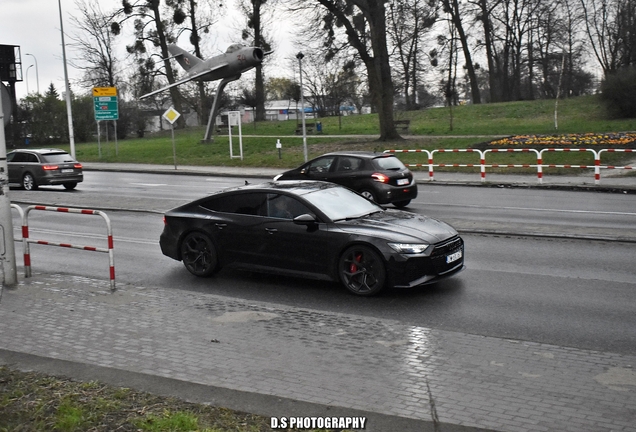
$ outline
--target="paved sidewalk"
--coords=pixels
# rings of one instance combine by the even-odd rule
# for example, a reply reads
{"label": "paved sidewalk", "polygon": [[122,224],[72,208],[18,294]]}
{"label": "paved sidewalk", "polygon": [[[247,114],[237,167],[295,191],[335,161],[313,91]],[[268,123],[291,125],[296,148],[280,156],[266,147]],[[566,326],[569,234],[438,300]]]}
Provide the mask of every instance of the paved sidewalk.
{"label": "paved sidewalk", "polygon": [[107,282],[78,277],[40,274],[20,283],[18,289],[4,290],[0,305],[0,363],[32,364],[34,357],[69,363],[72,376],[89,367],[94,373],[84,374],[120,385],[138,382],[141,387],[156,390],[163,381],[163,393],[180,395],[185,398],[271,416],[368,415],[368,431],[420,430],[463,431],[479,428],[501,431],[636,431],[636,356],[630,356],[494,338],[406,325],[390,320],[309,310],[207,294],[119,284],[117,292],[111,293]]}

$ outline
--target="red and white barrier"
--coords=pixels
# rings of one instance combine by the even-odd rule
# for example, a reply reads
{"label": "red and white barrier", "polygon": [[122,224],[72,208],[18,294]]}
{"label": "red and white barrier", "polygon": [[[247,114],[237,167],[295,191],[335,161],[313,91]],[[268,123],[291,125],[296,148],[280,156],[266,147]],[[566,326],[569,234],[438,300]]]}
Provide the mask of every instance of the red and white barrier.
{"label": "red and white barrier", "polygon": [[[439,149],[430,151],[425,149],[409,150],[403,150],[397,149],[385,150],[384,153],[426,153],[428,157],[428,163],[408,164],[404,164],[408,167],[423,167],[428,166],[429,174],[429,181],[434,181],[434,167],[480,167],[481,182],[485,182],[486,176],[486,168],[536,168],[538,182],[542,184],[543,178],[543,168],[571,168],[590,169],[594,168],[595,176],[595,184],[600,184],[600,169],[623,169],[630,170],[635,168],[631,166],[621,166],[601,165],[601,154],[604,152],[636,152],[634,149],[602,149],[598,151],[594,149],[580,148],[548,148],[540,150],[526,148],[490,149],[484,150],[472,149]],[[543,152],[563,152],[567,153],[584,152],[591,152],[594,157],[594,165],[547,164],[543,163]],[[537,157],[537,164],[498,164],[496,163],[486,164],[486,155],[489,153],[507,153],[514,152],[535,153]],[[442,163],[434,164],[434,155],[437,153],[477,153],[481,156],[479,164],[446,164]]]}
{"label": "red and white barrier", "polygon": [[[104,212],[97,210],[81,209],[61,207],[54,207],[38,205],[33,205],[26,208],[22,216],[22,236],[24,255],[25,277],[31,277],[31,260],[29,243],[70,248],[89,251],[108,253],[109,257],[109,270],[111,290],[115,291],[115,277],[112,230],[110,220]],[[29,238],[28,216],[31,210],[53,211],[56,212],[89,215],[96,215],[100,216],[105,220],[107,227],[107,238],[108,246],[107,248],[92,246],[84,246],[74,245],[67,243],[60,243],[43,240],[35,240]]]}

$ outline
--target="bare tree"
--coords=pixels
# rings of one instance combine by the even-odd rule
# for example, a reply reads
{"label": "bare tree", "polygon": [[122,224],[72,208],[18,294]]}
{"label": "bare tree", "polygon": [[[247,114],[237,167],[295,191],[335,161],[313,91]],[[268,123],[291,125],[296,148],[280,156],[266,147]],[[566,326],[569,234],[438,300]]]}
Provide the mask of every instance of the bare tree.
{"label": "bare tree", "polygon": [[442,0],[443,9],[450,17],[450,19],[453,23],[460,41],[465,61],[465,66],[469,79],[471,91],[471,98],[473,103],[477,104],[481,103],[481,99],[479,87],[471,50],[468,39],[468,36],[464,27],[464,19],[462,13],[462,9],[458,0]]}
{"label": "bare tree", "polygon": [[338,51],[346,52],[353,50],[366,69],[372,106],[378,113],[380,128],[380,140],[392,140],[401,138],[395,127],[393,116],[394,88],[387,46],[386,12],[384,0],[314,0],[310,2],[297,0],[290,9],[298,13],[308,25],[309,38],[323,41],[325,59],[330,60]]}
{"label": "bare tree", "polygon": [[[183,33],[189,33],[189,41],[193,48],[194,53],[198,58],[203,58],[201,46],[201,35],[209,33],[210,27],[217,23],[221,14],[223,5],[211,0],[167,0],[166,3],[173,11],[173,21],[176,26],[175,30],[177,40]],[[188,100],[187,96],[184,96],[189,104],[199,115],[199,120],[202,125],[207,120],[212,104],[212,99],[206,96],[206,86],[204,81],[198,80],[196,82],[198,93],[197,100]]]}
{"label": "bare tree", "polygon": [[433,26],[437,19],[437,3],[430,0],[394,0],[389,3],[388,19],[389,23],[387,30],[396,55],[401,73],[401,84],[406,102],[406,110],[417,109],[417,91],[419,84],[419,73],[424,67],[421,59],[425,57],[422,53],[423,44],[421,40],[425,32]]}
{"label": "bare tree", "polygon": [[492,0],[475,0],[479,10],[477,18],[483,24],[484,38],[482,42],[485,46],[488,60],[490,93],[492,102],[515,100],[530,97],[524,90],[523,82],[532,80],[534,56],[532,39],[533,35],[532,31],[536,23],[533,19],[536,9],[545,2],[538,0],[516,0],[512,1]]}
{"label": "bare tree", "polygon": [[584,94],[591,83],[591,75],[584,71],[585,56],[583,15],[578,0],[559,0],[553,3],[544,3],[535,10],[529,50],[530,55],[528,67],[532,76],[533,67],[537,63],[540,73],[540,79],[536,86],[540,89],[541,97],[555,98],[559,92],[555,91],[558,81],[557,76],[561,75],[561,92],[564,96]]}
{"label": "bare tree", "polygon": [[[129,20],[134,20],[134,32],[135,40],[133,44],[127,46],[127,51],[138,57],[138,65],[142,66],[146,72],[158,73],[164,76],[170,85],[176,82],[176,77],[169,58],[170,56],[167,48],[170,43],[174,43],[176,39],[169,22],[163,18],[160,0],[137,0],[131,3],[127,0],[122,0],[122,7],[117,14],[118,21],[114,21],[111,25],[111,31],[116,35],[120,34],[122,25]],[[177,111],[182,112],[182,99],[177,87],[171,87],[169,91],[173,106]],[[154,69],[155,62],[153,58],[159,58],[163,65],[163,69]],[[177,121],[178,127],[184,127],[186,123],[182,115]],[[158,48],[159,52],[148,51],[148,45],[153,49]]]}
{"label": "bare tree", "polygon": [[585,18],[587,34],[595,56],[605,74],[613,72],[624,66],[636,64],[636,0],[580,0]]}
{"label": "bare tree", "polygon": [[85,0],[75,2],[79,12],[79,16],[73,16],[71,20],[78,31],[69,37],[82,55],[72,61],[72,65],[76,68],[83,71],[81,85],[86,88],[101,86],[119,86],[122,80],[120,74],[118,60],[115,55],[115,45],[110,28],[112,17],[101,10],[97,0]]}
{"label": "bare tree", "polygon": [[[240,8],[247,19],[246,27],[243,29],[242,40],[252,40],[254,46],[260,47],[266,52],[271,51],[271,44],[265,34],[265,6],[269,0],[242,0],[240,3]],[[262,62],[255,67],[255,83],[254,90],[256,99],[255,116],[255,121],[260,121],[265,120],[265,86]],[[276,0],[270,0],[271,5]]]}

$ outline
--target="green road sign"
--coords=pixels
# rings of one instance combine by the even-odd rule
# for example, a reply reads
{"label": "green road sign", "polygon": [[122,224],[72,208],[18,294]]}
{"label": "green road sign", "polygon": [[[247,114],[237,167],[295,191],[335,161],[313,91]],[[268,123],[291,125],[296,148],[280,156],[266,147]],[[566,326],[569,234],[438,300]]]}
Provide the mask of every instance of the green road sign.
{"label": "green road sign", "polygon": [[94,96],[95,121],[108,120],[118,120],[118,96]]}

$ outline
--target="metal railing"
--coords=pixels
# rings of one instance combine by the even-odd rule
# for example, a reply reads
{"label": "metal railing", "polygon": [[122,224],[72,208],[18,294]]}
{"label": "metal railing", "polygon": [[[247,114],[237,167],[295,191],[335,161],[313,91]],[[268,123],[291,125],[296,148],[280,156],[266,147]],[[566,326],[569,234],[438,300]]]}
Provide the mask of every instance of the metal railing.
{"label": "metal railing", "polygon": [[[62,207],[52,207],[40,205],[33,205],[26,208],[24,212],[20,209],[22,220],[22,237],[24,256],[25,277],[32,277],[31,264],[30,243],[43,245],[63,247],[95,252],[107,253],[109,256],[109,273],[111,290],[115,291],[115,276],[113,247],[114,247],[111,224],[110,220],[104,212],[98,210],[82,209]],[[61,213],[67,213],[87,215],[97,215],[102,217],[106,223],[107,229],[107,241],[108,245],[106,248],[93,246],[86,246],[74,245],[67,243],[61,243],[45,240],[38,240],[29,238],[29,230],[28,219],[29,213],[34,210],[51,211]]]}
{"label": "metal railing", "polygon": [[[631,153],[636,151],[635,149],[603,149],[599,150],[584,148],[546,148],[541,150],[525,148],[489,149],[483,150],[467,148],[469,149],[437,149],[433,150],[419,149],[413,149],[403,150],[397,149],[385,150],[384,153],[425,153],[428,159],[427,163],[405,164],[408,167],[428,167],[429,177],[429,181],[434,181],[434,167],[480,167],[481,182],[486,182],[486,168],[537,168],[537,179],[540,184],[543,180],[543,168],[567,168],[594,169],[595,184],[600,184],[601,174],[600,176],[601,169],[623,169],[628,170],[635,169],[635,167],[628,165],[623,166],[601,165],[601,156],[604,151],[609,153],[620,152]],[[593,154],[594,158],[594,165],[549,164],[545,164],[543,160],[543,155],[547,152],[555,152],[574,153],[589,152]],[[490,153],[511,153],[513,152],[534,153],[536,156],[536,164],[509,164],[487,163],[486,156]],[[434,163],[434,156],[439,153],[474,153],[479,154],[480,158],[479,163],[454,163],[450,164],[442,163]]]}

